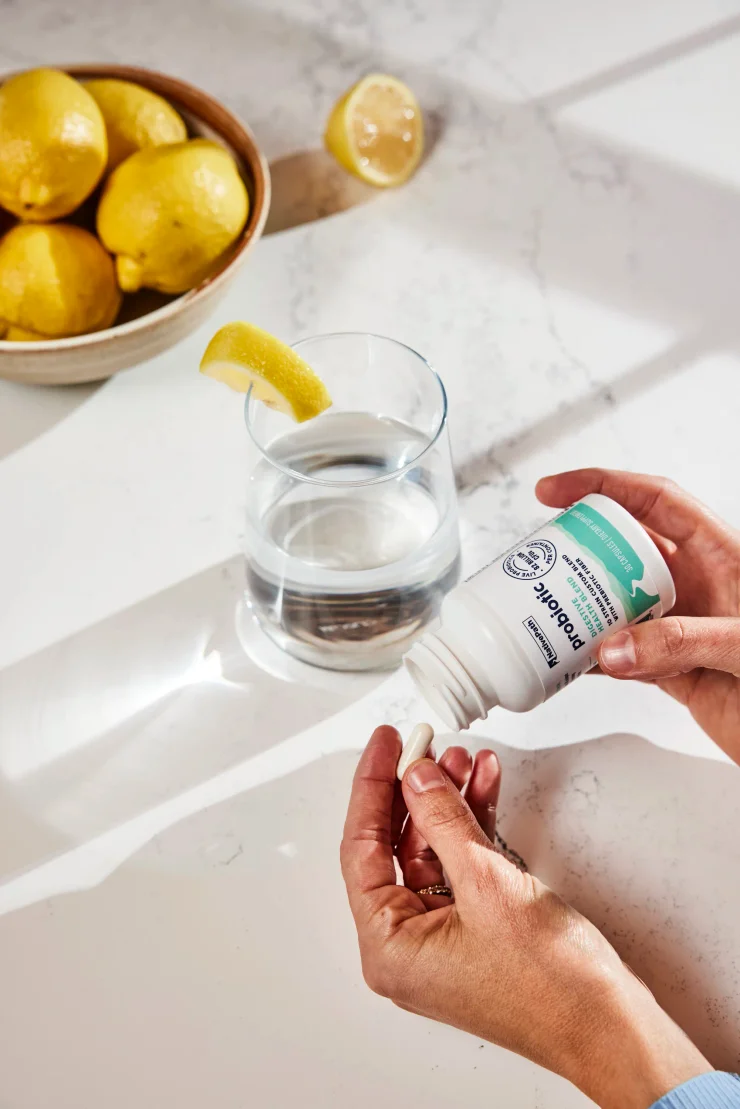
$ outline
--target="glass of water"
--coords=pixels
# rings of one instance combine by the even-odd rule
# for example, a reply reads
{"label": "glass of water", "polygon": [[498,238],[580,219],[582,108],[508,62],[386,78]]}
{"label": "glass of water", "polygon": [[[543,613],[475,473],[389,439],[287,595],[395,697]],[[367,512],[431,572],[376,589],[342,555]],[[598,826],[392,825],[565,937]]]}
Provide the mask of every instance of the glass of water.
{"label": "glass of water", "polygon": [[359,333],[339,333],[302,340],[293,347],[326,383],[334,404],[322,415],[299,425],[247,395],[245,412],[247,427],[256,451],[248,485],[246,547],[248,604],[265,632],[291,655],[311,664],[338,670],[362,670],[392,667],[437,614],[443,597],[457,583],[459,572],[459,537],[455,486],[447,428],[447,400],[442,382],[430,365],[412,349],[389,338]]}

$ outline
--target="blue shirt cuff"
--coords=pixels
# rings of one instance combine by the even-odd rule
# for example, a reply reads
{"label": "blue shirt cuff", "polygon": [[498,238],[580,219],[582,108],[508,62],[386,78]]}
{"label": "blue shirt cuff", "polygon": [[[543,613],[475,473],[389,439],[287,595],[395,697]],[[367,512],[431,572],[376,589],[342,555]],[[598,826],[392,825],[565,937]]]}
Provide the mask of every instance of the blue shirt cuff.
{"label": "blue shirt cuff", "polygon": [[681,1085],[654,1104],[650,1109],[740,1109],[740,1076],[719,1072],[709,1072]]}

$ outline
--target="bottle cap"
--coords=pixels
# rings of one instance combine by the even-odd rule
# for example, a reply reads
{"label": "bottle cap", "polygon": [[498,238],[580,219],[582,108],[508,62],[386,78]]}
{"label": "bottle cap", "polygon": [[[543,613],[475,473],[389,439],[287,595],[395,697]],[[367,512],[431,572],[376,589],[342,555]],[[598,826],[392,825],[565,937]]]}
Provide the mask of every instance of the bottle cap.
{"label": "bottle cap", "polygon": [[487,718],[487,708],[477,684],[457,656],[444,641],[442,631],[426,633],[409,651],[404,658],[405,665],[412,679],[428,702],[447,725],[457,730],[467,729],[473,721]]}

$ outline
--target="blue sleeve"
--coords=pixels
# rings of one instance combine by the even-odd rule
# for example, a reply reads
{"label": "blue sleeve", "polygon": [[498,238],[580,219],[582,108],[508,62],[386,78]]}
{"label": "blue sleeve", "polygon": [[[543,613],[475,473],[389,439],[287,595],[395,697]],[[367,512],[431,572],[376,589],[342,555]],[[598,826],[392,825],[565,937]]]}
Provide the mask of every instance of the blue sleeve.
{"label": "blue sleeve", "polygon": [[654,1104],[650,1109],[740,1109],[740,1076],[718,1072],[709,1072],[681,1085]]}

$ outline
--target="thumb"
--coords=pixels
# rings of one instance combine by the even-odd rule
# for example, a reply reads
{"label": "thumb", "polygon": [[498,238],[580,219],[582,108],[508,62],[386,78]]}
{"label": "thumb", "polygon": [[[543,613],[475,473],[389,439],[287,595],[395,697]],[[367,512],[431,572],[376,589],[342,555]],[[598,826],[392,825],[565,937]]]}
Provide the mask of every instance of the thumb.
{"label": "thumb", "polygon": [[724,617],[696,618],[690,617],[669,617],[633,626],[610,637],[600,647],[599,660],[602,670],[615,677],[659,679],[686,673],[696,668],[707,668],[727,672],[740,677],[740,617]]}
{"label": "thumb", "polygon": [[476,868],[482,852],[493,851],[493,847],[460,792],[440,767],[433,760],[423,759],[411,765],[403,778],[403,792],[410,817],[415,827],[439,858],[457,896]]}

